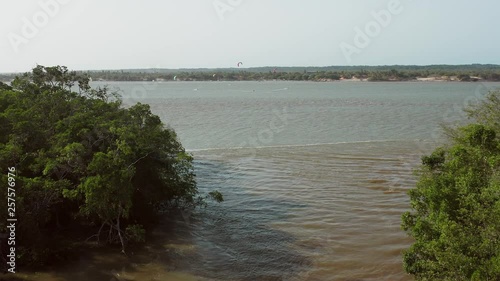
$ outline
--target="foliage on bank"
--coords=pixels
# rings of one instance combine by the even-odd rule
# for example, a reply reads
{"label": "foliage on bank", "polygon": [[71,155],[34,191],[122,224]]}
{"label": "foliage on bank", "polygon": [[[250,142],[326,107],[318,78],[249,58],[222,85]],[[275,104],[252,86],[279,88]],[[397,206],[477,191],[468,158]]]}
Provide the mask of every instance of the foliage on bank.
{"label": "foliage on bank", "polygon": [[[205,199],[210,196],[221,202],[223,196],[215,191],[204,197],[197,190],[191,156],[185,151],[173,130],[165,127],[160,118],[152,113],[148,105],[139,103],[129,108],[123,108],[118,96],[110,92],[106,88],[94,89],[89,86],[89,78],[69,71],[64,66],[48,67],[38,66],[32,71],[16,78],[10,86],[0,83],[0,172],[0,182],[7,183],[7,167],[15,167],[17,172],[16,193],[17,241],[22,241],[17,245],[18,261],[27,264],[43,264],[60,256],[69,245],[82,242],[82,237],[74,238],[67,233],[89,232],[93,234],[90,239],[103,243],[120,244],[124,253],[128,243],[145,241],[145,229],[159,212],[169,208],[191,208],[205,204]],[[6,212],[2,211],[0,215],[0,233],[6,233]],[[0,192],[5,199],[7,188],[2,188]],[[3,202],[1,210],[7,210]],[[2,258],[5,251],[2,247]]]}
{"label": "foliage on bank", "polygon": [[431,154],[422,158],[422,164],[418,172],[419,179],[415,188],[409,192],[412,210],[402,215],[402,227],[415,241],[404,254],[404,266],[406,271],[415,276],[416,280],[500,280],[500,102],[500,92],[491,92],[485,101],[469,109],[468,113],[475,123],[448,131],[451,141],[449,146],[438,148]]}

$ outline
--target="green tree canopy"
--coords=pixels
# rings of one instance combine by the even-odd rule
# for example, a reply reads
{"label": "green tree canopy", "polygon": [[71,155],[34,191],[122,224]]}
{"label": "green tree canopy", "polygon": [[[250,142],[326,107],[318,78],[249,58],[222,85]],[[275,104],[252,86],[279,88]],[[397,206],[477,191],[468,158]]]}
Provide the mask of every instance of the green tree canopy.
{"label": "green tree canopy", "polygon": [[500,280],[500,144],[499,140],[500,92],[492,92],[484,102],[468,110],[469,116],[477,122],[451,130],[451,142],[449,146],[438,148],[430,155],[422,158],[422,165],[417,172],[419,177],[416,188],[409,191],[412,210],[402,215],[402,228],[416,240],[404,254],[404,266],[406,271],[415,276],[416,280]]}
{"label": "green tree canopy", "polygon": [[[143,225],[150,215],[166,207],[190,208],[203,204],[205,198],[197,191],[191,156],[186,153],[173,130],[165,127],[158,116],[152,114],[149,105],[137,104],[129,108],[123,108],[120,99],[105,88],[95,89],[90,87],[88,77],[68,71],[66,67],[49,67],[37,66],[33,71],[16,78],[10,85],[0,84],[0,167],[1,171],[0,181],[7,182],[7,167],[15,167],[17,172],[16,184],[17,226],[18,240],[23,242],[18,248],[22,261],[38,263],[48,259],[51,252],[57,248],[59,230],[96,226],[96,240],[101,239],[101,231],[106,230],[106,242],[120,242],[124,252],[127,241],[144,239]],[[0,232],[5,232],[6,213],[1,211]],[[213,191],[210,196],[221,201],[222,195]],[[3,187],[2,192],[5,199],[7,190]]]}

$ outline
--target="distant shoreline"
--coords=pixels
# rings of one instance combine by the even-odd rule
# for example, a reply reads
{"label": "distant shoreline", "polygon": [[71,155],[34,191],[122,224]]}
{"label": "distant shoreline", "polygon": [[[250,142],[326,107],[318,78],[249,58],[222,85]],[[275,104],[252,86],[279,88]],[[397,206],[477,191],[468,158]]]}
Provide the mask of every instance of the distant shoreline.
{"label": "distant shoreline", "polygon": [[[500,81],[500,65],[490,65],[474,64],[470,65],[429,65],[425,66],[409,65],[363,66],[300,67],[268,67],[234,68],[194,69],[134,69],[112,70],[79,70],[74,72],[89,77],[93,81],[114,81],[118,82],[131,81],[141,82],[148,81],[166,82],[171,81],[225,81],[229,82],[244,81],[303,81],[326,82],[456,82],[489,82]],[[10,81],[21,73],[0,74],[0,81]]]}
{"label": "distant shoreline", "polygon": [[[130,82],[148,82],[159,83],[182,82],[229,82],[233,83],[242,82],[303,82],[326,83],[351,83],[355,82],[372,83],[390,82],[391,83],[444,83],[448,82],[457,83],[470,83],[493,82],[500,82],[500,80],[495,80],[481,79],[465,81],[453,79],[441,79],[432,77],[430,78],[419,78],[408,80],[371,80],[366,78],[362,79],[354,78],[356,79],[341,79],[337,80],[331,79],[307,80],[276,79],[245,80],[135,80],[99,79],[91,80],[91,82],[121,82],[125,83]],[[13,80],[0,79],[0,82],[10,84]]]}
{"label": "distant shoreline", "polygon": [[378,80],[374,81],[364,78],[366,79],[343,79],[335,80],[331,79],[309,80],[301,80],[279,79],[273,79],[251,80],[109,80],[101,79],[91,81],[93,82],[159,82],[163,83],[176,82],[274,82],[282,81],[285,82],[317,82],[319,83],[336,82],[336,83],[341,82],[347,83],[352,82],[366,82],[370,83],[391,82],[434,82],[438,83],[445,82],[458,82],[463,83],[486,82],[500,82],[499,80],[490,80],[482,79],[467,81],[456,80],[452,80],[433,78],[420,78],[409,80]]}

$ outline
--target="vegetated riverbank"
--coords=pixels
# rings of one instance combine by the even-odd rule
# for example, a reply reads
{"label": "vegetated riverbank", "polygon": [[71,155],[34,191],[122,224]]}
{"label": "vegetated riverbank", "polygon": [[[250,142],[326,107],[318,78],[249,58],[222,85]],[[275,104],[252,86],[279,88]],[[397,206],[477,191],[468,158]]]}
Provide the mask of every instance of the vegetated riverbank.
{"label": "vegetated riverbank", "polygon": [[500,74],[494,73],[490,75],[480,76],[475,76],[467,74],[455,75],[441,75],[419,76],[408,74],[401,74],[389,75],[385,73],[374,73],[362,74],[326,72],[310,73],[272,73],[268,74],[264,73],[250,74],[246,72],[233,72],[229,73],[214,73],[210,75],[195,73],[185,73],[157,75],[151,74],[138,75],[129,73],[124,76],[117,76],[112,73],[86,73],[95,81],[148,81],[158,82],[177,81],[300,81],[323,82],[417,82],[421,81],[428,82],[472,82],[483,81],[491,82],[500,81]]}
{"label": "vegetated riverbank", "polygon": [[166,80],[161,78],[157,79],[150,80],[112,80],[98,79],[95,81],[124,82],[137,82],[141,81],[154,82],[194,82],[203,81],[201,82],[210,81],[218,82],[245,81],[265,82],[270,81],[298,81],[321,82],[497,82],[497,80],[486,80],[479,77],[471,77],[470,80],[460,80],[455,77],[418,77],[414,79],[408,80],[399,80],[395,79],[381,80],[371,80],[368,78],[360,78],[355,77],[351,78],[333,79],[327,78],[323,78],[315,80],[300,80],[278,79],[271,79],[249,80],[195,80],[190,79],[182,80],[178,79],[174,80]]}
{"label": "vegetated riverbank", "polygon": [[[263,67],[241,68],[218,68],[210,69],[206,68],[192,69],[160,69],[156,68],[148,69],[97,70],[82,70],[77,73],[89,75],[94,81],[267,81],[271,80],[290,81],[315,81],[319,82],[340,81],[458,81],[466,82],[473,81],[500,81],[500,65],[482,64],[472,64],[470,65],[438,65],[418,66],[414,65],[364,66],[339,66],[317,67]],[[0,81],[11,81],[17,74],[0,74]]]}
{"label": "vegetated riverbank", "polygon": [[114,70],[102,71],[89,71],[85,73],[95,80],[120,81],[266,81],[270,80],[293,81],[315,81],[319,82],[338,81],[477,81],[481,80],[488,81],[500,81],[500,65],[491,65],[473,64],[471,65],[440,65],[418,66],[413,65],[405,66],[398,65],[386,66],[339,66],[317,67],[266,67],[244,68],[206,69],[178,69],[174,70],[164,69]]}
{"label": "vegetated riverbank", "polygon": [[[179,210],[190,210],[206,205],[209,197],[219,202],[224,201],[221,193],[202,194],[197,189],[192,158],[185,150],[173,129],[166,127],[159,117],[151,112],[149,105],[138,103],[128,108],[124,108],[120,99],[105,89],[94,89],[90,87],[88,78],[69,71],[66,67],[51,67],[37,66],[33,71],[16,78],[9,86],[0,82],[0,169],[7,172],[0,176],[0,180],[9,184],[9,188],[0,190],[4,198],[9,198],[8,211],[0,213],[0,253],[3,262],[2,271],[14,274],[24,267],[43,268],[79,258],[81,249],[90,250],[86,242],[93,241],[99,245],[121,245],[116,251],[129,256],[129,247],[143,243],[158,219]],[[104,280],[97,278],[87,278],[83,280]],[[78,90],[74,91],[74,84],[78,82]]]}

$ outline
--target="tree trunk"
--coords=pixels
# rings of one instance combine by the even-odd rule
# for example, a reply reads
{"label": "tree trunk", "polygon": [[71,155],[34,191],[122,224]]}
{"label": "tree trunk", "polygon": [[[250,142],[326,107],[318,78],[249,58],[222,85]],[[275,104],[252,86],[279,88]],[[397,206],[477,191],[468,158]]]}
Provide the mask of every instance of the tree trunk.
{"label": "tree trunk", "polygon": [[125,251],[125,246],[123,238],[121,233],[120,224],[121,209],[120,209],[117,219],[117,224],[116,224],[119,237],[122,247],[122,253],[125,254],[126,254]]}
{"label": "tree trunk", "polygon": [[97,234],[97,243],[100,244],[100,238],[101,232],[104,226],[107,222],[108,221],[104,221],[99,229],[98,233]]}

